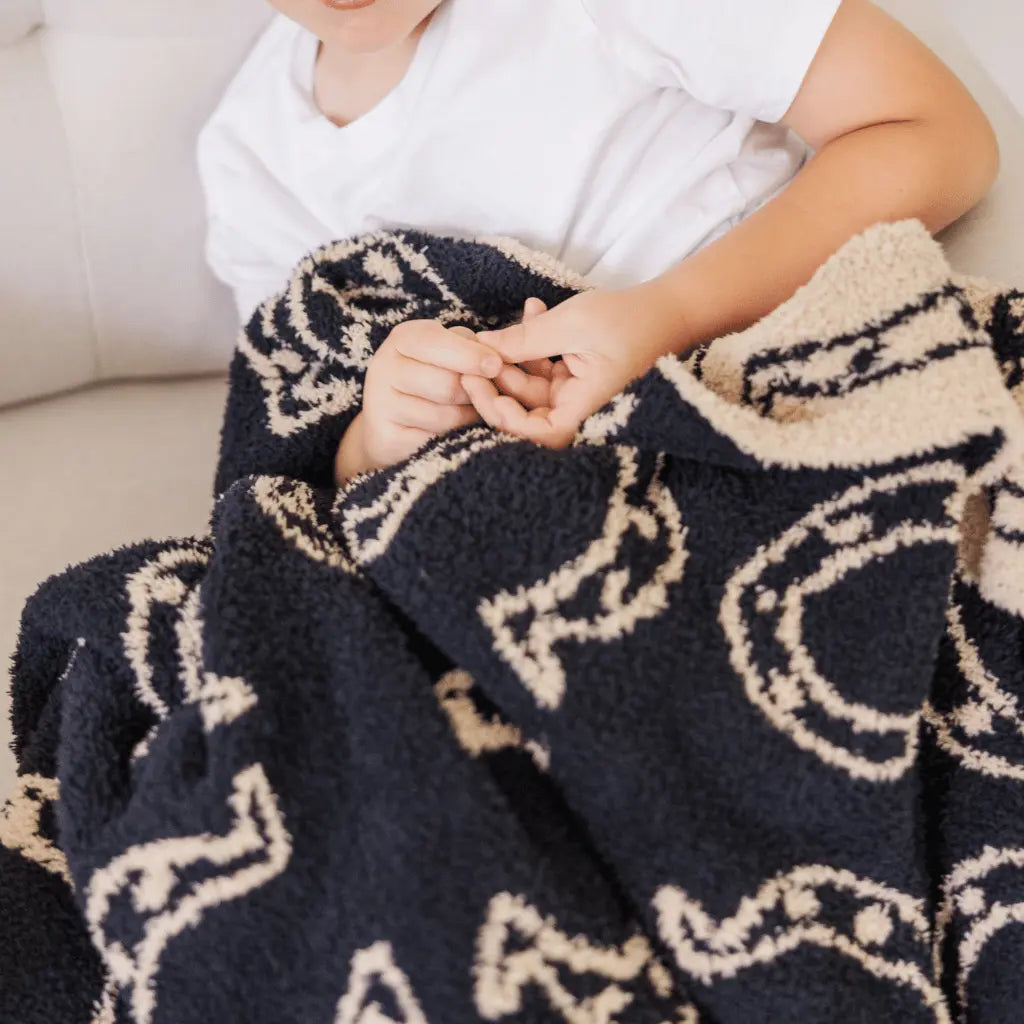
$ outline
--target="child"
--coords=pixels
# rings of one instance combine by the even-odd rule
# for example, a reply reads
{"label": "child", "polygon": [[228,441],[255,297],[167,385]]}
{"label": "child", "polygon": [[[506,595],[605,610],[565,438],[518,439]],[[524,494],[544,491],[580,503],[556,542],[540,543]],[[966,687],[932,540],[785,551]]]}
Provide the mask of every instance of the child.
{"label": "child", "polygon": [[532,299],[520,325],[486,335],[421,320],[398,327],[370,360],[361,411],[338,446],[337,481],[405,458],[431,436],[479,420],[545,444],[567,444],[581,420],[667,352],[680,351],[750,324],[786,299],[849,237],[876,221],[918,217],[934,233],[980,200],[998,171],[998,148],[989,122],[954,75],[907,30],[865,0],[275,0],[278,11],[201,135],[199,157],[210,221],[207,258],[234,292],[241,317],[280,287],[294,263],[322,243],[380,228],[406,226],[464,237],[507,234],[563,260],[595,287],[549,311]]}

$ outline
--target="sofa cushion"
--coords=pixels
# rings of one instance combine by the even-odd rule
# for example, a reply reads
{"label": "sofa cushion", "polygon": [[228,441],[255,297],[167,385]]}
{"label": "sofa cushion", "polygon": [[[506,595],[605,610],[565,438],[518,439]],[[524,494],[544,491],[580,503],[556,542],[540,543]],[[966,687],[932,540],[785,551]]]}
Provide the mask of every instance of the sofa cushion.
{"label": "sofa cushion", "polygon": [[0,47],[6,46],[23,38],[33,29],[43,23],[44,18],[42,6],[39,0],[4,0],[0,7]]}
{"label": "sofa cushion", "polygon": [[[46,0],[46,27],[0,50],[0,131],[5,142],[0,169],[0,216],[5,242],[0,257],[0,405],[102,379],[224,371],[238,327],[231,297],[204,266],[204,205],[195,164],[195,144],[199,129],[272,11],[255,0],[193,0],[172,4],[141,3],[136,0]],[[1,0],[3,30],[29,24],[29,4]]]}
{"label": "sofa cushion", "polygon": [[68,171],[68,155],[59,107],[42,55],[43,33],[37,32],[0,51],[0,138],[18,140],[0,158],[0,221],[4,243],[0,248],[0,404],[48,391],[69,388],[92,380],[97,376],[96,341],[73,182]]}
{"label": "sofa cushion", "polygon": [[[176,0],[172,3],[156,3],[151,0],[44,0],[47,27],[54,30],[114,36],[130,36],[155,38],[209,38],[213,36],[235,36],[244,39],[253,27],[265,22],[271,10],[262,0]],[[230,69],[232,62],[231,52],[225,52],[225,69]]]}
{"label": "sofa cushion", "polygon": [[223,84],[225,38],[216,35],[206,38],[126,36],[48,30],[45,42],[51,79],[60,104],[71,162],[79,225],[86,252],[97,346],[97,376],[102,378],[223,371],[229,358],[238,322],[226,291],[210,274],[203,259],[204,207],[195,161],[195,139]]}

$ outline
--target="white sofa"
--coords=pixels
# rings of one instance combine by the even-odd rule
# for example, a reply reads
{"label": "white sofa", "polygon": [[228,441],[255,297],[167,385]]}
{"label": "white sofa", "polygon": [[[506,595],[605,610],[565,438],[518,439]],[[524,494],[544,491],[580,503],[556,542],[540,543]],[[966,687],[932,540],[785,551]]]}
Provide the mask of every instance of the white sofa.
{"label": "white sofa", "polygon": [[[198,128],[271,11],[259,0],[177,0],[172,5],[133,0],[0,0],[0,238],[0,407],[0,486],[0,650],[13,650],[20,607],[39,581],[70,563],[142,537],[186,534],[204,530],[225,386],[223,377],[236,329],[231,298],[209,275],[202,261],[203,207],[192,154]],[[1002,176],[984,203],[944,235],[954,267],[1006,280],[1024,281],[1024,122],[934,8],[933,0],[886,0],[882,5],[904,20],[959,73],[988,111],[1002,140]],[[6,753],[6,715],[0,707],[0,791],[6,791],[14,764]]]}

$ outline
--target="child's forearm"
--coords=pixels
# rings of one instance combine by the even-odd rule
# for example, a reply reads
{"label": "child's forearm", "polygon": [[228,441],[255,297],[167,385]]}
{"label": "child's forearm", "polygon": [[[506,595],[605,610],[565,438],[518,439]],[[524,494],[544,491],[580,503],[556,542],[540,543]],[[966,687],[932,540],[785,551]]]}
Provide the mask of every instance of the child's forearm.
{"label": "child's forearm", "polygon": [[362,411],[355,417],[340,441],[336,454],[334,470],[335,484],[341,487],[349,480],[369,469],[363,437],[363,428]]}
{"label": "child's forearm", "polygon": [[879,124],[839,137],[819,150],[782,193],[718,240],[642,287],[680,328],[674,349],[681,351],[721,335],[747,327],[791,296],[833,252],[852,236],[874,223],[918,217],[933,234],[977,204],[993,182],[998,170],[998,149],[987,122],[983,119],[949,126],[910,121]]}

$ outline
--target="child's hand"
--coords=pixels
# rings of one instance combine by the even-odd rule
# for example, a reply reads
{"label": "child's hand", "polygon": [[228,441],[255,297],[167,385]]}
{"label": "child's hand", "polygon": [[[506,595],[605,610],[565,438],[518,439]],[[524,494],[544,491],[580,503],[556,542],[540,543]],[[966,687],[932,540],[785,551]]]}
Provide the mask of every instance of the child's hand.
{"label": "child's hand", "polygon": [[[530,299],[522,322],[500,331],[479,333],[476,337],[494,348],[507,364],[518,364],[524,369],[508,366],[492,381],[478,377],[463,377],[462,386],[487,424],[551,447],[568,446],[582,421],[649,368],[662,355],[685,345],[685,325],[679,321],[678,313],[659,289],[642,285],[628,290],[583,292],[548,311],[538,299]],[[552,364],[546,358],[561,354],[562,361]]]}
{"label": "child's hand", "polygon": [[449,329],[432,320],[416,320],[397,325],[369,362],[365,379],[362,409],[340,442],[335,463],[335,478],[339,485],[359,473],[389,466],[409,456],[432,437],[478,421],[479,417],[461,381],[497,377],[503,365],[499,355],[479,341],[469,329],[459,327]]}

